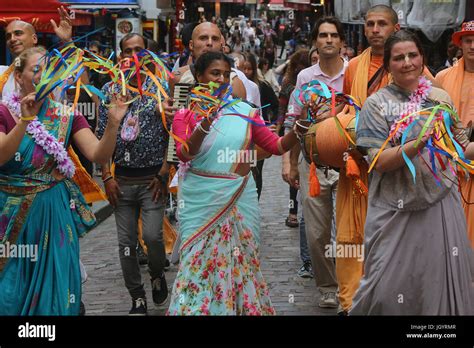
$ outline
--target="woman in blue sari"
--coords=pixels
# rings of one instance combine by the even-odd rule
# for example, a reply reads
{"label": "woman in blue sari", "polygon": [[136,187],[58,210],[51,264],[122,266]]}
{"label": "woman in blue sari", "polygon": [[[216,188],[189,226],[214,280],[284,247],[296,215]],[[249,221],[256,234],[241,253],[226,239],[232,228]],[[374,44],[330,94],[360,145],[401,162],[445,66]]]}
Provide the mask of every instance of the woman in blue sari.
{"label": "woman in blue sari", "polygon": [[[209,118],[196,117],[193,110],[181,110],[176,113],[172,129],[178,137],[186,140],[187,146],[177,144],[177,154],[182,161],[180,170],[182,174],[179,181],[178,212],[179,230],[181,241],[179,270],[174,285],[168,315],[270,315],[275,314],[269,295],[268,288],[261,274],[259,258],[259,224],[260,220],[255,180],[250,172],[251,162],[256,163],[254,144],[273,154],[281,155],[296,144],[297,138],[293,130],[281,139],[266,127],[258,112],[245,102],[240,101],[219,111],[215,117]],[[195,63],[195,77],[199,84],[204,85],[211,83],[228,84],[232,62],[223,53],[209,52],[202,55]]]}
{"label": "woman in blue sari", "polygon": [[11,100],[0,106],[0,253],[0,315],[78,315],[81,301],[81,279],[79,263],[79,245],[78,238],[94,225],[95,219],[78,188],[71,180],[74,170],[65,149],[72,141],[90,161],[103,163],[110,158],[114,149],[117,130],[127,108],[126,97],[117,97],[110,109],[108,127],[103,138],[99,141],[91,131],[84,117],[65,105],[49,100],[35,101],[35,85],[39,82],[46,52],[44,48],[36,47],[24,51],[15,62],[15,80],[21,88],[21,95],[17,96],[16,103]]}

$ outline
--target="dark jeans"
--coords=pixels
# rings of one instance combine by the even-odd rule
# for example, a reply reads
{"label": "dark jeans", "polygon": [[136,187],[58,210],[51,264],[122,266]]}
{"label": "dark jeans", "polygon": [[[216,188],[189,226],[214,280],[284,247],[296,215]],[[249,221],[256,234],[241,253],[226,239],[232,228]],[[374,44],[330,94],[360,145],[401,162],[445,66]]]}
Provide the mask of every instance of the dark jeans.
{"label": "dark jeans", "polygon": [[298,211],[298,206],[297,197],[298,189],[295,188],[291,186],[289,186],[290,204],[289,214],[292,214],[297,215]]}
{"label": "dark jeans", "polygon": [[308,247],[305,229],[305,223],[303,214],[302,214],[299,225],[300,243],[300,257],[303,263],[311,263],[311,260]]}
{"label": "dark jeans", "polygon": [[141,214],[143,238],[148,251],[148,270],[152,279],[159,277],[163,274],[166,258],[162,227],[164,214],[164,203],[160,200],[156,203],[152,203],[152,191],[147,189],[148,184],[128,184],[124,181],[117,179],[118,183],[123,194],[120,198],[115,211],[119,248],[119,256],[125,284],[132,298],[145,298],[146,295],[142,281],[136,250],[138,234],[137,232],[139,215]]}

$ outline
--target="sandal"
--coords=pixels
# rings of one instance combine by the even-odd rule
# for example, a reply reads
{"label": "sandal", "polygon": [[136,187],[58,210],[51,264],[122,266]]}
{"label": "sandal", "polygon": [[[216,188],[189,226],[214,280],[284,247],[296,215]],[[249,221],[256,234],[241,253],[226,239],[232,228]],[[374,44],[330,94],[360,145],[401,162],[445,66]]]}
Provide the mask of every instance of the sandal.
{"label": "sandal", "polygon": [[288,216],[285,221],[285,224],[286,226],[294,228],[294,227],[298,227],[299,225],[298,219],[296,217],[292,217]]}

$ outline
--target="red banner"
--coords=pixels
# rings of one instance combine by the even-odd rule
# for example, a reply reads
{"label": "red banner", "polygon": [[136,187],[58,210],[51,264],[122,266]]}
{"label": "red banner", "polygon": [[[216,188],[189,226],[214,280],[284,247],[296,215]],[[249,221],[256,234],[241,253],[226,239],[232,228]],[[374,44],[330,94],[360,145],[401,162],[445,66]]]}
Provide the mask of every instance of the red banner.
{"label": "red banner", "polygon": [[[57,24],[59,21],[59,15],[57,9],[58,8],[65,5],[57,0],[43,0],[40,2],[36,0],[0,0],[0,26],[5,26],[10,22],[14,20],[22,20],[31,23],[35,28],[37,32],[54,33],[53,29],[49,19],[53,19]],[[91,19],[92,15],[84,11],[76,10],[70,11],[73,26],[89,25],[93,22]]]}

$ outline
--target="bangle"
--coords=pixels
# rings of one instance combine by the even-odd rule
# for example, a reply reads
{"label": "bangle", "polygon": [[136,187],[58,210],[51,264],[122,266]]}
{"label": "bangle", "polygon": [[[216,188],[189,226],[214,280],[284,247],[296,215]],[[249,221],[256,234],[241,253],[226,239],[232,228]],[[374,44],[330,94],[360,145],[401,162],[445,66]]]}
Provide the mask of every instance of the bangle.
{"label": "bangle", "polygon": [[104,184],[114,178],[111,174],[110,176],[109,176],[105,179],[103,179],[103,182]]}
{"label": "bangle", "polygon": [[202,131],[203,133],[208,134],[210,133],[210,131],[206,131],[202,126],[202,124],[199,124],[198,129]]}
{"label": "bangle", "polygon": [[290,128],[290,130],[287,134],[292,131],[296,137],[297,139],[301,141],[302,139],[303,134],[298,130],[296,122],[291,130]]}
{"label": "bangle", "polygon": [[24,117],[23,116],[19,118],[21,119],[19,120],[26,121],[33,121],[36,117],[36,115],[32,115],[34,116]]}
{"label": "bangle", "polygon": [[102,174],[102,180],[104,180],[104,178],[109,178],[107,177],[111,176],[111,172],[109,171]]}

